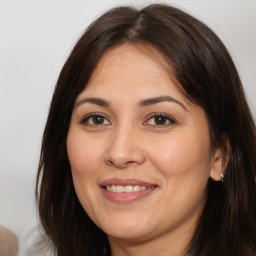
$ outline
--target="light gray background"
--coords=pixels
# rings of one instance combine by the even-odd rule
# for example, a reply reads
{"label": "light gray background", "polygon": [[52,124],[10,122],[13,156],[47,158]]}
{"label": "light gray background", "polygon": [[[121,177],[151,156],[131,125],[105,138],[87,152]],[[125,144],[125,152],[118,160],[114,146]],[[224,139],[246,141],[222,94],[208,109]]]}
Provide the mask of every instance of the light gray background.
{"label": "light gray background", "polygon": [[[107,9],[114,6],[124,4],[132,4],[141,8],[146,4],[159,1],[142,1],[136,0],[132,1],[100,0],[95,1],[81,0],[0,0],[0,224],[10,228],[18,234],[22,253],[26,246],[28,233],[36,226],[36,217],[34,203],[34,193],[35,177],[40,149],[40,143],[49,105],[54,86],[60,70],[72,47],[81,33],[89,23]],[[251,105],[253,113],[255,113],[256,101],[256,0],[170,0],[165,2],[181,8],[196,16],[207,24],[217,33],[227,46],[237,66]]]}

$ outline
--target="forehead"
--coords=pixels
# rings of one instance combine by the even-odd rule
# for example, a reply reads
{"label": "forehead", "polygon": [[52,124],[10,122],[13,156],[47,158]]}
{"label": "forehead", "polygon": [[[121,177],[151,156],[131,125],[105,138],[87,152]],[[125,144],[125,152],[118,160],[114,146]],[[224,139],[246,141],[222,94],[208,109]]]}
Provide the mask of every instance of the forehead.
{"label": "forehead", "polygon": [[108,92],[116,90],[121,91],[128,90],[130,93],[132,89],[141,90],[152,90],[159,91],[163,90],[165,84],[169,88],[173,87],[176,91],[180,86],[180,85],[174,75],[173,69],[159,52],[151,46],[138,44],[137,45],[127,44],[123,44],[107,51],[103,55],[95,68],[91,77],[84,90],[89,94],[91,90],[95,92],[108,89]]}

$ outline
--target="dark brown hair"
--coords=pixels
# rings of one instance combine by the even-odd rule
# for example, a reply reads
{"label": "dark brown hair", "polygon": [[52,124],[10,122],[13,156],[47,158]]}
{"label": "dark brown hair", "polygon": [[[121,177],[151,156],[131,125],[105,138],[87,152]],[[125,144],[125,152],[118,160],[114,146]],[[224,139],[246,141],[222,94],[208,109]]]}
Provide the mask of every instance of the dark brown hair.
{"label": "dark brown hair", "polygon": [[101,56],[109,49],[125,43],[146,45],[151,47],[161,54],[174,72],[174,76],[180,83],[182,92],[189,100],[203,108],[207,114],[210,128],[212,148],[221,148],[228,162],[225,172],[224,183],[209,179],[206,204],[190,245],[190,252],[198,256],[210,256],[223,255],[227,256],[256,255],[256,144],[255,123],[250,112],[239,77],[230,55],[221,41],[206,25],[180,10],[166,5],[154,4],[148,6],[141,10],[130,7],[119,7],[111,10],[104,14],[91,24],[74,47],[61,72],[54,92],[43,137],[40,162],[38,167],[37,190],[37,199],[40,219],[43,227],[54,245],[56,255],[63,256],[102,255],[104,247],[109,255],[110,250],[106,235],[92,222],[78,201],[72,180],[71,171],[66,149],[66,140],[74,102],[79,93],[83,90]]}

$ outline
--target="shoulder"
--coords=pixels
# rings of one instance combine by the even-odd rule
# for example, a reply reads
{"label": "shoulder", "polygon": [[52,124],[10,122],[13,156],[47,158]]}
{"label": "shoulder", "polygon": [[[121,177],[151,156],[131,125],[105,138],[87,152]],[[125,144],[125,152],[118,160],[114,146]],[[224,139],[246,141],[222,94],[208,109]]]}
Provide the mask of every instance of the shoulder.
{"label": "shoulder", "polygon": [[0,226],[0,255],[3,256],[14,256],[18,255],[19,246],[18,245],[18,239],[16,234],[10,230],[2,226]]}

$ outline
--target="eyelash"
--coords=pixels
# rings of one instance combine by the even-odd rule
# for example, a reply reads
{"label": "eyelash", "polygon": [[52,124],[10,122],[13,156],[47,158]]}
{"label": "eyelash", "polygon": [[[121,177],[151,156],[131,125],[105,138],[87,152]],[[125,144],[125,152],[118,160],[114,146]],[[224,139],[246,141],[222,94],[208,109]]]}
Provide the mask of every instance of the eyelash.
{"label": "eyelash", "polygon": [[149,117],[145,123],[146,123],[151,119],[159,117],[164,119],[164,120],[169,122],[169,124],[162,124],[156,125],[158,124],[152,125],[153,124],[148,124],[146,125],[153,126],[157,126],[155,127],[159,126],[159,128],[166,127],[177,123],[175,119],[166,114],[162,113],[152,113]]}
{"label": "eyelash", "polygon": [[[143,123],[147,125],[150,126],[158,127],[157,126],[159,127],[157,128],[166,127],[177,123],[175,119],[163,113],[152,113],[147,119],[145,123]],[[107,125],[112,124],[108,120],[108,117],[100,113],[91,113],[82,118],[82,119],[80,123],[84,125],[92,126],[96,126]],[[160,125],[154,124],[148,124],[149,120],[156,118],[158,118],[156,117],[161,118],[166,122],[167,121],[170,123],[166,124],[158,124]],[[105,122],[106,119],[108,122],[109,123],[107,124],[102,123],[98,124],[91,124],[88,122],[90,119],[91,118],[99,118],[97,117],[105,119],[105,120],[102,121]]]}
{"label": "eyelash", "polygon": [[[94,118],[98,117],[103,118],[106,120],[108,120],[108,117],[100,113],[91,113],[82,118],[81,122],[80,123],[84,125],[93,126],[93,125],[97,126],[102,125],[107,125],[105,124],[89,124],[88,121],[90,118]],[[108,122],[110,123],[109,120]]]}

